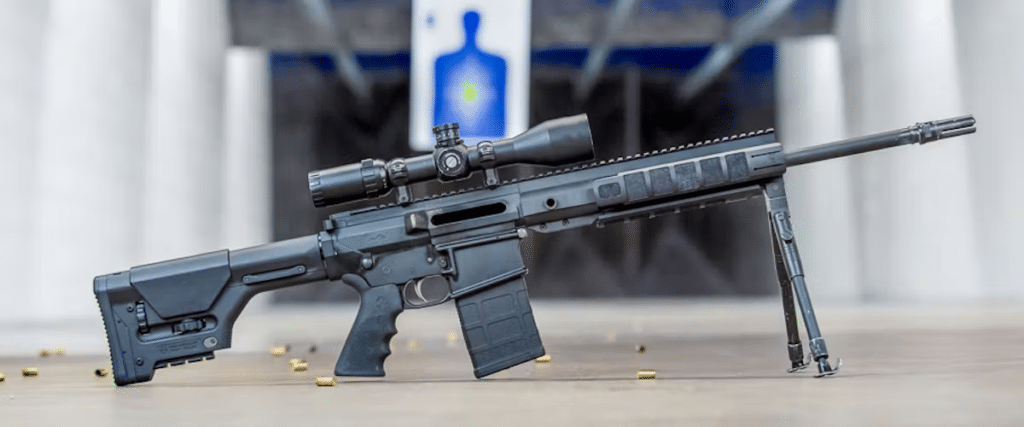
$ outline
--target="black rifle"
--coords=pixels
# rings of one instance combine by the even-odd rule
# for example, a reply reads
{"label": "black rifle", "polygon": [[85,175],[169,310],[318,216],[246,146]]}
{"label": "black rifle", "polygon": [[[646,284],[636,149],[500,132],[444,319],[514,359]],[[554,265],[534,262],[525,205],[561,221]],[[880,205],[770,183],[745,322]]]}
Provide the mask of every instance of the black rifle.
{"label": "black rifle", "polygon": [[[904,129],[784,153],[771,130],[767,130],[587,164],[576,163],[593,158],[590,130],[585,114],[545,122],[514,138],[466,147],[459,138],[456,123],[434,128],[437,144],[433,154],[389,161],[371,160],[308,174],[310,190],[316,207],[380,196],[381,205],[330,215],[323,233],[234,251],[226,250],[136,267],[128,271],[97,277],[94,284],[110,347],[115,383],[121,385],[151,380],[155,368],[213,359],[213,351],[230,347],[232,325],[249,298],[260,292],[325,280],[341,280],[361,293],[360,307],[334,372],[343,376],[382,376],[397,316],[403,309],[428,307],[454,299],[476,378],[483,377],[545,354],[531,311],[519,246],[528,228],[541,233],[648,217],[763,194],[766,199],[782,293],[792,371],[805,367],[793,300],[795,291],[820,376],[834,373],[809,298],[793,234],[782,176],[787,167],[901,145],[928,142],[975,132],[972,116],[918,124]],[[482,174],[479,187],[416,198],[408,185],[435,179],[460,180]],[[530,176],[501,179],[496,168],[516,163],[554,166],[576,164]]]}

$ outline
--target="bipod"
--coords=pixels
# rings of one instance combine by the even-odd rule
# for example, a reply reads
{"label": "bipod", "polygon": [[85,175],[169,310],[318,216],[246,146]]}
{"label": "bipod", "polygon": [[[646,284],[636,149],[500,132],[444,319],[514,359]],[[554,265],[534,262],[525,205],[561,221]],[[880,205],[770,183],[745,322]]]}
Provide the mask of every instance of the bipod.
{"label": "bipod", "polygon": [[818,377],[828,376],[836,373],[841,365],[841,358],[834,368],[829,364],[827,347],[821,335],[806,285],[792,227],[786,194],[782,177],[778,177],[768,181],[762,186],[766,200],[771,226],[776,266],[782,292],[782,299],[788,339],[788,350],[791,367],[788,371],[792,373],[806,368],[811,360],[804,361],[794,305],[794,293],[800,308],[809,340],[810,358],[818,363]]}

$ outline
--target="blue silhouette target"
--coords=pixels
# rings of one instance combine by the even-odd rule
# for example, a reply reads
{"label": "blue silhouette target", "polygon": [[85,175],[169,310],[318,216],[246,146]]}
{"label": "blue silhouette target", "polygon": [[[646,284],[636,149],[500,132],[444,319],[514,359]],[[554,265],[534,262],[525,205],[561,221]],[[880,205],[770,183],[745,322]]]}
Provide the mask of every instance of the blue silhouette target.
{"label": "blue silhouette target", "polygon": [[507,68],[506,61],[499,56],[481,51],[477,45],[476,38],[480,22],[480,14],[474,10],[468,10],[463,16],[465,35],[465,43],[459,50],[439,56],[435,63],[435,83],[433,125],[455,122],[460,123],[460,132],[468,144],[491,138],[505,138],[505,117]]}

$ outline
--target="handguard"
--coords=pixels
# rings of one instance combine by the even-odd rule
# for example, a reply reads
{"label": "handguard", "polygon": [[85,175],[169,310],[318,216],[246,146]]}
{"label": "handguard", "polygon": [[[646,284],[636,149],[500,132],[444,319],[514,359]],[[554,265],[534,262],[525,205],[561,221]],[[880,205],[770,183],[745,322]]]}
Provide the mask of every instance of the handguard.
{"label": "handguard", "polygon": [[395,324],[397,317],[403,310],[403,302],[397,286],[392,284],[371,287],[363,277],[355,274],[345,274],[341,280],[358,291],[361,298],[358,312],[335,368],[335,375],[348,376],[380,377],[385,375],[383,363],[390,354],[390,340],[397,332]]}

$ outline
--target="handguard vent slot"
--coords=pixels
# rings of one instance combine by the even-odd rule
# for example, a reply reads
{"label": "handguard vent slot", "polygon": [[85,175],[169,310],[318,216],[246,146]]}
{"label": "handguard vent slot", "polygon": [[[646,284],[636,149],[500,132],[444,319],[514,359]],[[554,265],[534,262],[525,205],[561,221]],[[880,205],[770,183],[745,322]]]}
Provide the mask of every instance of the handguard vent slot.
{"label": "handguard vent slot", "polygon": [[491,204],[449,212],[442,213],[432,216],[430,221],[432,225],[437,226],[478,218],[500,214],[506,212],[506,205],[500,202]]}

